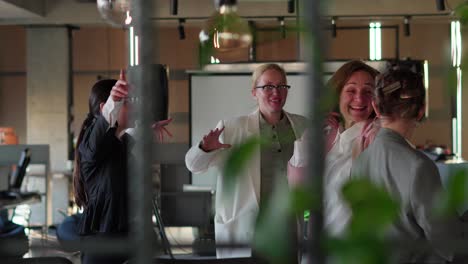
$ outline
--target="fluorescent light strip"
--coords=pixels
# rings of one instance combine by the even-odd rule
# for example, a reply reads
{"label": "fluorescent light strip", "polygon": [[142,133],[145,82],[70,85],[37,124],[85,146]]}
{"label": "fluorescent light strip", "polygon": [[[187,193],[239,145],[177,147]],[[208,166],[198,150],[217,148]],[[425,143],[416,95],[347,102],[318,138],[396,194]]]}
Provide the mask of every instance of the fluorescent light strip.
{"label": "fluorescent light strip", "polygon": [[375,31],[374,24],[372,21],[369,25],[369,59],[371,60],[375,60]]}
{"label": "fluorescent light strip", "polygon": [[457,118],[453,117],[455,118],[452,118],[452,149],[454,154],[458,157],[458,151],[457,146],[458,148],[457,139]]}
{"label": "fluorescent light strip", "polygon": [[130,55],[130,66],[134,66],[134,31],[133,27],[130,27],[129,30],[129,37]]}
{"label": "fluorescent light strip", "polygon": [[424,73],[424,83],[426,95],[425,98],[425,114],[427,118],[429,115],[429,77],[428,66],[428,62],[429,61],[425,60],[423,65]]}
{"label": "fluorescent light strip", "polygon": [[457,66],[457,97],[456,101],[457,121],[457,145],[458,145],[457,149],[458,153],[457,157],[461,157],[462,153],[462,101],[462,71],[459,66],[458,68]]}
{"label": "fluorescent light strip", "polygon": [[456,59],[456,65],[459,67],[461,64],[462,43],[461,37],[460,22],[458,21],[456,21],[456,48],[457,54]]}
{"label": "fluorescent light strip", "polygon": [[455,56],[455,23],[453,20],[451,23],[451,52],[452,66],[454,67],[456,66],[455,59],[454,60]]}
{"label": "fluorescent light strip", "polygon": [[138,65],[139,63],[139,40],[138,36],[135,36],[135,65]]}
{"label": "fluorescent light strip", "polygon": [[381,23],[377,22],[376,24],[375,22],[376,27],[375,32],[376,30],[375,39],[375,43],[376,47],[375,48],[376,52],[375,57],[376,60],[381,60],[382,56],[381,47]]}

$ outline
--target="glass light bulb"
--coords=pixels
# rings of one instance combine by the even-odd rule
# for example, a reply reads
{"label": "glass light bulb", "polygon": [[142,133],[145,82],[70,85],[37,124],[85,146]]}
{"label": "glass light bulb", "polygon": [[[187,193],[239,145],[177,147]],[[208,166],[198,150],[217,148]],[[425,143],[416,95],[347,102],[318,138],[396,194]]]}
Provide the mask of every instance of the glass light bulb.
{"label": "glass light bulb", "polygon": [[114,26],[119,27],[125,27],[130,26],[131,22],[132,22],[132,18],[130,14],[131,8],[131,4],[132,0],[97,0],[97,7],[100,14],[102,18],[106,20],[106,22]]}
{"label": "glass light bulb", "polygon": [[217,12],[212,15],[199,35],[199,40],[202,45],[210,45],[215,49],[221,51],[229,50],[239,48],[244,48],[250,46],[252,42],[252,35],[248,23],[237,14],[235,5],[222,5]]}

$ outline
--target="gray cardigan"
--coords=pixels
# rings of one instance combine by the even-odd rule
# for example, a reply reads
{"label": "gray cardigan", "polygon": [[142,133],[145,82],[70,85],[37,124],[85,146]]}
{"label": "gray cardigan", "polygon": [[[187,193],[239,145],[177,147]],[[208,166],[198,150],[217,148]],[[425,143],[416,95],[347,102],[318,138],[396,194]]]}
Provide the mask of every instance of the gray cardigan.
{"label": "gray cardigan", "polygon": [[382,128],[378,133],[374,141],[357,159],[353,164],[351,175],[358,177],[367,176],[373,182],[384,187],[394,198],[400,201],[401,206],[400,219],[391,227],[390,238],[401,239],[411,245],[419,241],[427,241],[427,245],[417,244],[426,248],[425,250],[409,248],[399,251],[395,256],[398,262],[437,263],[442,263],[453,258],[453,252],[443,241],[449,239],[461,239],[461,223],[455,215],[441,219],[434,216],[433,204],[438,193],[442,191],[441,181],[437,167],[427,156],[413,148],[401,135],[390,129]]}

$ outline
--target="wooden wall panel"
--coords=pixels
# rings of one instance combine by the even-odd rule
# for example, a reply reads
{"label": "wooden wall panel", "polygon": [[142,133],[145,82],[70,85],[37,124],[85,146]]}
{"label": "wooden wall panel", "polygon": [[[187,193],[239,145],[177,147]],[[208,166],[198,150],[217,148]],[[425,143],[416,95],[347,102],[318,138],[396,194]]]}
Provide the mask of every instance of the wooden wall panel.
{"label": "wooden wall panel", "polygon": [[4,71],[9,72],[22,72],[26,71],[26,32],[24,27],[18,26],[1,26],[0,29],[0,72]]}

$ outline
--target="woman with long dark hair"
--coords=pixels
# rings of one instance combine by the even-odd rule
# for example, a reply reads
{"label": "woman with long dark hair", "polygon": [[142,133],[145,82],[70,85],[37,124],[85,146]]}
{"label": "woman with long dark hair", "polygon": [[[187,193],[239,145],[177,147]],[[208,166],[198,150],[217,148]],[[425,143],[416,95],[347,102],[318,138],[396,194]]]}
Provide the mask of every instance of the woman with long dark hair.
{"label": "woman with long dark hair", "polygon": [[[92,237],[103,237],[107,238],[124,237],[128,231],[127,180],[127,163],[132,160],[131,149],[133,139],[128,129],[128,104],[129,86],[122,71],[120,80],[100,80],[93,85],[89,99],[89,113],[84,121],[77,141],[75,157],[74,186],[74,192],[76,204],[84,209],[78,228],[79,233],[83,238]],[[84,252],[82,256],[82,263],[86,264],[93,263],[122,263],[127,259],[125,255],[112,254],[112,256],[103,256]],[[170,119],[154,123],[153,128],[162,137],[162,131],[169,133],[164,127],[171,121]]]}

